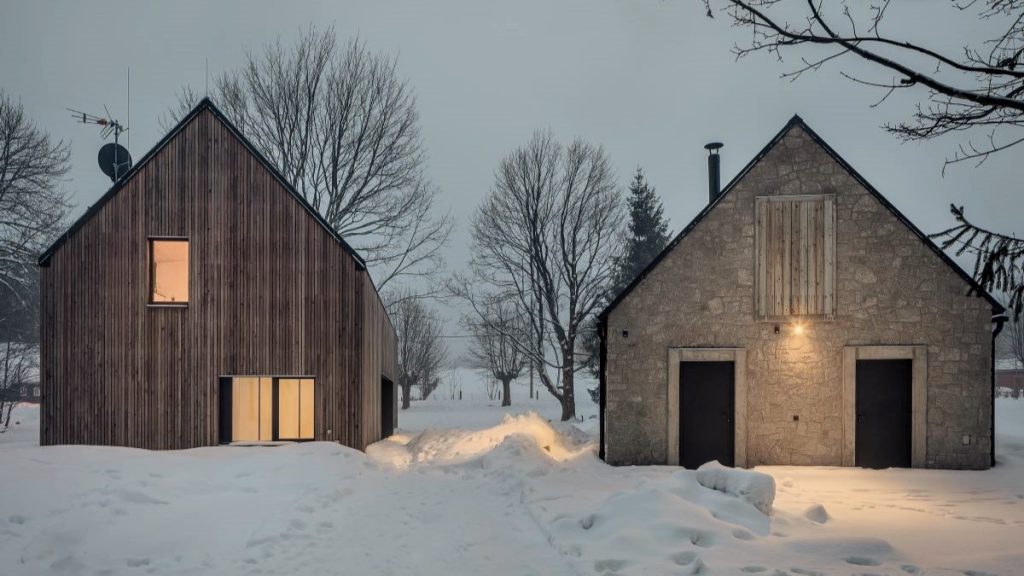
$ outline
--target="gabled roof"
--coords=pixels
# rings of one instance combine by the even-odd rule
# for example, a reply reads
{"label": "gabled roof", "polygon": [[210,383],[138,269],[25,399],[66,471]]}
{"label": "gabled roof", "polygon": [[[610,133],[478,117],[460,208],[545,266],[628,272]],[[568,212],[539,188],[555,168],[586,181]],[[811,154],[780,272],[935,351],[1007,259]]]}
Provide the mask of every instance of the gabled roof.
{"label": "gabled roof", "polygon": [[206,109],[215,115],[259,162],[302,206],[356,261],[359,268],[366,270],[365,261],[330,225],[315,208],[310,205],[307,201],[231,122],[214,104],[209,98],[204,98],[187,114],[151,149],[137,162],[132,167],[127,174],[116,183],[60,236],[38,259],[38,266],[48,266],[50,258],[87,222],[135,176],[153,158],[177,135]]}
{"label": "gabled roof", "polygon": [[792,129],[798,126],[861,185],[936,254],[967,283],[973,293],[980,295],[990,303],[994,314],[1000,314],[1006,309],[971,276],[967,273],[893,205],[812,129],[806,123],[799,115],[794,115],[787,123],[765,146],[724,188],[714,201],[709,203],[691,222],[687,224],[633,281],[609,303],[599,315],[600,319],[605,320],[612,310],[641,282],[715,207],[768,153]]}

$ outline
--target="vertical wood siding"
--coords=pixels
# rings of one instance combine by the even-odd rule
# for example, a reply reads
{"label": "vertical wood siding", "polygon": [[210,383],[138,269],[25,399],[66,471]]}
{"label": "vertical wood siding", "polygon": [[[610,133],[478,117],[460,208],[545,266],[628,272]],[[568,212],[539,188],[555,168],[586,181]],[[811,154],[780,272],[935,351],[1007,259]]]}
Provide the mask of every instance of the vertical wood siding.
{"label": "vertical wood siding", "polygon": [[[315,439],[335,441],[361,449],[380,434],[367,428],[377,422],[380,374],[393,372],[394,334],[367,274],[327,230],[298,202],[210,109],[203,110],[151,158],[106,204],[72,235],[41,270],[41,326],[42,444],[99,444],[173,450],[218,443],[218,377],[224,375],[315,375]],[[148,237],[179,236],[189,238],[189,302],[187,307],[148,306]]]}
{"label": "vertical wood siding", "polygon": [[[397,338],[384,306],[377,294],[367,273],[362,272],[364,319],[360,341],[362,345],[362,386],[363,409],[362,413],[364,444],[369,444],[381,440],[381,415],[384,408],[381,404],[381,387],[385,385],[395,386],[397,361]],[[389,408],[393,416],[391,422],[397,422],[397,404],[393,402]],[[391,398],[396,400],[397,394],[392,393]]]}
{"label": "vertical wood siding", "polygon": [[783,318],[793,316],[820,316],[831,317],[834,313],[834,257],[835,247],[834,224],[834,197],[829,195],[799,197],[757,197],[755,205],[757,280],[756,304],[759,318]]}

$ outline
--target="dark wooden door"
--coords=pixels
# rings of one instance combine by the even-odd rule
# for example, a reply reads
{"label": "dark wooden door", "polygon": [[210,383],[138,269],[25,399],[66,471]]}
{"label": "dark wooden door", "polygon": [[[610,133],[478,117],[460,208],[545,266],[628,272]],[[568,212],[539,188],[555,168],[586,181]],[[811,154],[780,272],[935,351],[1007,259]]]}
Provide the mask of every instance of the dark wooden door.
{"label": "dark wooden door", "polygon": [[858,360],[856,367],[856,466],[872,468],[911,467],[912,393],[912,359],[895,360]]}
{"label": "dark wooden door", "polygon": [[694,469],[709,461],[716,460],[726,466],[734,466],[734,362],[680,362],[680,412],[679,435],[680,463],[687,468]]}
{"label": "dark wooden door", "polygon": [[395,385],[388,379],[382,377],[381,386],[382,384],[381,395],[381,415],[380,419],[381,425],[381,438],[386,438],[392,435],[394,431],[395,391]]}

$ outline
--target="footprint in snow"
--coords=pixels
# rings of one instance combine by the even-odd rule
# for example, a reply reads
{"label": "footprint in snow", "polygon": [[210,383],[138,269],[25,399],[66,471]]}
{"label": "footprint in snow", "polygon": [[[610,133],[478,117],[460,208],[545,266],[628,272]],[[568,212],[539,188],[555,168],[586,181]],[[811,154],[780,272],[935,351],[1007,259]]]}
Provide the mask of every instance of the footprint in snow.
{"label": "footprint in snow", "polygon": [[626,561],[619,559],[602,559],[604,560],[599,560],[594,563],[594,568],[596,572],[603,573],[616,574],[626,566]]}
{"label": "footprint in snow", "polygon": [[737,528],[732,531],[732,536],[737,539],[742,540],[754,540],[754,535],[750,532],[744,529]]}
{"label": "footprint in snow", "polygon": [[794,567],[790,569],[794,574],[805,576],[827,576],[822,572],[798,567]]}
{"label": "footprint in snow", "polygon": [[25,516],[17,514],[9,516],[8,521],[12,524],[24,525],[27,521],[29,519]]}
{"label": "footprint in snow", "polygon": [[684,566],[692,564],[698,557],[696,553],[691,551],[684,552],[678,552],[671,555],[671,559],[672,559],[674,563],[680,566]]}
{"label": "footprint in snow", "polygon": [[849,556],[842,559],[849,564],[859,566],[878,566],[883,563],[878,559],[864,556]]}
{"label": "footprint in snow", "polygon": [[904,572],[911,574],[920,574],[922,570],[918,566],[911,564],[904,564],[899,568]]}
{"label": "footprint in snow", "polygon": [[741,571],[745,573],[755,574],[767,571],[767,567],[756,565],[749,566],[741,567]]}

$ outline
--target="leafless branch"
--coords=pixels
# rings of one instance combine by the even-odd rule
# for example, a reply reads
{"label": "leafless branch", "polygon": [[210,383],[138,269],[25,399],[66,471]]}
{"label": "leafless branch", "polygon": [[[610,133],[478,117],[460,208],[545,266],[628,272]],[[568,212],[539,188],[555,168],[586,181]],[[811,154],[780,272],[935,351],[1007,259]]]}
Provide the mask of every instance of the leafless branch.
{"label": "leafless branch", "polygon": [[[834,61],[841,55],[850,54],[896,74],[898,81],[876,81],[860,78],[844,71],[843,76],[859,83],[885,90],[876,107],[897,89],[913,88],[926,90],[927,105],[917,105],[910,121],[885,125],[887,130],[905,140],[927,139],[982,126],[992,128],[984,145],[968,141],[947,158],[946,165],[966,161],[984,161],[988,156],[1019,144],[1024,138],[1013,133],[1024,124],[1024,68],[1020,65],[1024,50],[1024,0],[987,0],[958,2],[953,4],[967,16],[1002,23],[997,37],[981,40],[984,50],[966,45],[960,55],[948,55],[924,45],[884,35],[880,30],[890,2],[868,4],[845,1],[826,3],[807,0],[704,0],[710,16],[714,15],[713,5],[720,5],[735,26],[751,29],[750,41],[733,49],[738,59],[762,51],[782,61],[785,52],[802,48],[808,52],[800,55],[800,66],[781,75],[791,81]],[[790,14],[798,9],[804,18],[793,25],[783,14]],[[808,55],[829,48],[825,55],[817,57]],[[922,4],[920,9],[931,11],[935,6]]]}
{"label": "leafless branch", "polygon": [[486,305],[496,301],[513,308],[529,325],[528,333],[504,331],[492,321],[487,326],[509,336],[516,346],[535,366],[551,368],[561,377],[556,381],[545,368],[537,371],[542,385],[563,404],[563,420],[575,417],[574,374],[583,367],[578,356],[586,353],[579,344],[580,332],[601,302],[621,243],[619,233],[623,220],[622,199],[603,149],[578,140],[566,147],[557,142],[550,132],[537,132],[529,143],[506,156],[499,165],[491,193],[477,211],[472,223],[473,247],[470,278],[455,278],[451,284],[452,291],[471,305],[477,317],[487,323]]}
{"label": "leafless branch", "polygon": [[[431,286],[443,269],[442,251],[453,226],[448,214],[437,215],[437,189],[425,176],[426,152],[421,135],[413,89],[397,74],[395,58],[371,52],[358,38],[340,47],[332,28],[321,32],[311,27],[291,47],[275,41],[259,52],[247,52],[244,66],[220,75],[214,83],[214,98],[239,128],[326,219],[329,224],[359,250],[371,268],[379,289],[402,280],[415,280],[418,285]],[[198,100],[194,91],[185,87],[169,118],[178,118]]]}

